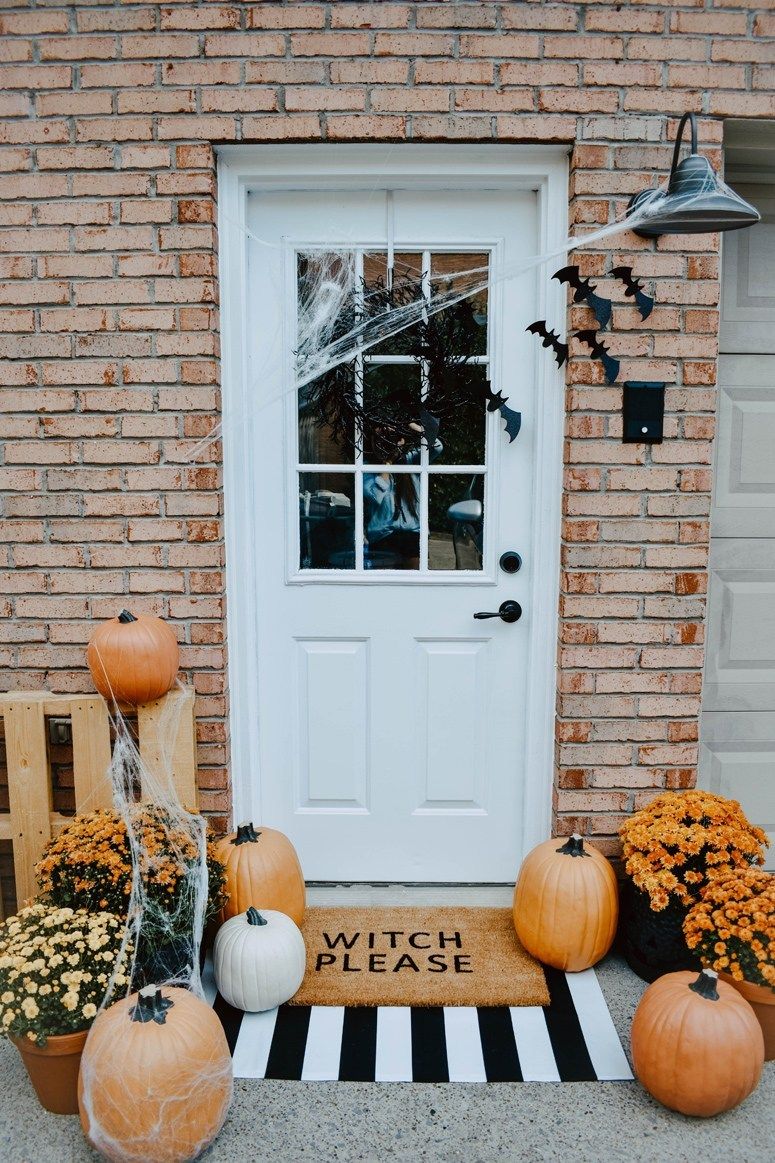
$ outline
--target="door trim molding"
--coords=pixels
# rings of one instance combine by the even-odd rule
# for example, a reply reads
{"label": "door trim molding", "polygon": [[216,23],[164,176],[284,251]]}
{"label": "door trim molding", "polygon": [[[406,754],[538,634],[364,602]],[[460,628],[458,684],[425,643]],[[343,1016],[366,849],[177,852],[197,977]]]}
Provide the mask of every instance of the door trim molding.
{"label": "door trim molding", "polygon": [[[250,387],[247,377],[246,337],[247,319],[247,194],[251,189],[373,189],[384,182],[394,189],[516,189],[536,191],[538,200],[540,253],[549,253],[561,246],[568,233],[568,149],[554,146],[401,145],[349,145],[227,146],[218,148],[218,217],[222,355],[221,374],[230,734],[233,818],[262,820],[257,632],[254,555],[249,533],[251,515],[255,510],[254,475],[240,472],[251,456]],[[525,715],[525,768],[521,834],[523,852],[550,835],[554,762],[554,738],[564,418],[564,376],[547,354],[536,362],[537,393],[533,531],[530,552],[534,562]],[[545,266],[539,270],[536,316],[564,321],[566,308],[564,288],[550,280]]]}

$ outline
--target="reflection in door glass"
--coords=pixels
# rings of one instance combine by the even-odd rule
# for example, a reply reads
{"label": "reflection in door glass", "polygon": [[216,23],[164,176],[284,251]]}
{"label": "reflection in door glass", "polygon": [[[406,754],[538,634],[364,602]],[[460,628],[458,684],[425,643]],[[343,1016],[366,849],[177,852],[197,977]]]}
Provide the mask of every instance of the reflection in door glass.
{"label": "reflection in door glass", "polygon": [[[371,252],[363,255],[364,312],[366,316],[373,317],[384,315],[393,308],[402,306],[422,297],[422,253],[399,252],[393,255],[392,283],[389,288],[388,277],[388,257],[386,252]],[[417,346],[417,328],[410,325],[370,347],[371,354],[387,354],[392,355],[413,353]]]}
{"label": "reflection in door glass", "polygon": [[488,295],[487,287],[488,275],[488,257],[487,253],[434,252],[431,256],[430,280],[436,293],[474,291],[460,301],[457,308],[464,317],[470,331],[467,344],[469,355],[484,355],[487,350]]}
{"label": "reflection in door glass", "polygon": [[363,457],[365,463],[414,463],[419,447],[419,438],[412,446],[411,435],[407,435],[411,423],[419,424],[422,407],[421,401],[420,368],[416,363],[396,364],[372,364],[365,365],[363,379],[363,402],[365,414],[384,415],[385,423],[378,425],[364,424]]}
{"label": "reflection in door glass", "polygon": [[428,567],[432,570],[481,570],[484,528],[484,476],[480,474],[467,475],[431,473],[429,477],[429,500],[428,504],[429,522]]}
{"label": "reflection in door glass", "polygon": [[420,558],[421,496],[419,474],[405,472],[363,473],[365,542],[364,547],[364,567],[372,569],[407,570],[419,570]]}
{"label": "reflection in door glass", "polygon": [[300,549],[300,569],[355,569],[355,510],[354,475],[349,473],[317,473],[301,472],[299,477]]}
{"label": "reflection in door glass", "polygon": [[[348,433],[335,432],[330,424],[322,420],[315,405],[310,403],[310,398],[317,389],[319,381],[314,381],[299,388],[298,402],[299,458],[301,464],[352,464],[355,458],[354,435],[354,424],[350,424]],[[336,369],[341,392],[355,394],[355,370],[353,364],[348,364]]]}
{"label": "reflection in door glass", "polygon": [[[485,465],[486,415],[486,393],[487,387],[486,370],[483,365],[466,364],[457,369],[447,370],[444,383],[440,385],[439,392],[450,390],[448,381],[456,376],[460,376],[466,390],[456,392],[460,401],[455,408],[441,419],[438,433],[439,441],[434,459],[442,464]],[[429,413],[434,414],[434,388],[431,384],[426,400],[426,408]],[[442,409],[436,408],[437,413]]]}

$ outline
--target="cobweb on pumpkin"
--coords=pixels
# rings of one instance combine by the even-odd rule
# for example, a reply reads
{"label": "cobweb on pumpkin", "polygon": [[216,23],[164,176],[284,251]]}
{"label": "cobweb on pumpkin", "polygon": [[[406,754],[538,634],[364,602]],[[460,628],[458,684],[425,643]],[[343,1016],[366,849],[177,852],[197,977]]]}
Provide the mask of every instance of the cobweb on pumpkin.
{"label": "cobweb on pumpkin", "polygon": [[[115,706],[112,713],[115,740],[109,772],[115,809],[125,825],[132,866],[131,888],[127,906],[126,943],[133,945],[131,977],[134,985],[161,984],[181,984],[203,998],[200,970],[200,953],[208,901],[207,826],[204,818],[187,810],[179,801],[173,782],[173,753],[183,707],[183,700],[167,698],[161,706],[158,728],[158,775],[143,762],[128,719]],[[112,981],[102,1006],[114,1000]],[[142,788],[142,800],[136,799]]]}
{"label": "cobweb on pumpkin", "polygon": [[[160,704],[155,772],[143,762],[128,719],[114,706],[112,713],[115,740],[109,772],[115,808],[126,828],[132,871],[124,942],[130,957],[132,986],[152,998],[160,988],[159,1016],[141,1020],[149,1060],[157,1063],[143,1070],[127,1070],[136,1093],[128,1094],[123,1086],[109,1083],[120,1070],[123,1053],[112,1034],[104,1036],[103,1023],[118,1013],[122,1021],[136,1021],[137,997],[127,998],[112,977],[84,1050],[80,1084],[81,1120],[90,1142],[104,1157],[124,1163],[170,1163],[197,1158],[218,1133],[228,1112],[233,1090],[231,1057],[219,1022],[204,996],[200,972],[200,954],[208,902],[208,874],[206,820],[180,803],[173,781],[173,755],[184,704],[182,699],[167,698]],[[167,1014],[192,994],[206,1008],[192,1026],[192,1018],[182,1013]],[[180,1037],[193,1040],[202,1052],[180,1057]],[[185,1034],[176,1033],[175,1023],[183,1023]],[[185,995],[170,987],[184,987]]]}

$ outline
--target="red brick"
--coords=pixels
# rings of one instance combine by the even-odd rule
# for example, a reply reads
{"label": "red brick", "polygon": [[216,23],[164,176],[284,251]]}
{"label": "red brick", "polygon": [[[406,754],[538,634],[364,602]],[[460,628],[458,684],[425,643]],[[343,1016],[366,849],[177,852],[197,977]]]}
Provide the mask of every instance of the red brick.
{"label": "red brick", "polygon": [[162,35],[154,32],[152,35],[138,34],[128,34],[121,38],[122,55],[125,59],[170,58],[196,58],[198,54],[198,43],[196,37],[184,35]]}
{"label": "red brick", "polygon": [[285,38],[279,35],[256,33],[232,33],[225,35],[211,35],[205,37],[205,55],[209,57],[276,57],[285,55],[286,47]]}
{"label": "red brick", "polygon": [[161,9],[160,26],[162,30],[191,30],[225,28],[232,29],[240,27],[240,9],[235,6],[218,6],[209,4],[203,7],[194,8],[190,5]]}
{"label": "red brick", "polygon": [[[325,23],[325,7],[307,4],[284,5],[267,3],[261,3],[247,10],[247,27],[258,28],[322,28]],[[335,15],[332,11],[332,22]]]}
{"label": "red brick", "polygon": [[[392,4],[378,3],[367,4],[351,3],[346,6],[331,4],[331,27],[344,29],[367,28],[404,28],[409,24],[410,5],[391,3]],[[434,24],[433,18],[426,20],[426,15],[431,16],[431,8],[416,10],[416,17],[419,28],[425,23]],[[460,19],[465,22],[464,14]],[[323,10],[319,8],[321,15]]]}
{"label": "red brick", "polygon": [[351,33],[338,33],[334,35],[327,33],[292,33],[290,39],[292,56],[331,57],[368,56],[370,44],[369,34],[357,32]]}
{"label": "red brick", "polygon": [[[533,35],[505,34],[483,35],[467,35],[460,36],[460,52],[463,57],[508,58],[536,58],[540,56],[541,44],[540,37]],[[449,50],[441,48],[434,50],[434,55],[448,55]]]}

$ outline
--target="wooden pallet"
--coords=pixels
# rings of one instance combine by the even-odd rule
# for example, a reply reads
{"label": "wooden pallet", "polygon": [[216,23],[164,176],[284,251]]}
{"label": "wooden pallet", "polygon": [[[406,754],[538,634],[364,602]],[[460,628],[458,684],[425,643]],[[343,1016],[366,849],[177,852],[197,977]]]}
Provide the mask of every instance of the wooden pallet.
{"label": "wooden pallet", "polygon": [[[7,760],[10,812],[0,814],[0,840],[12,840],[17,901],[20,905],[36,895],[34,868],[46,845],[72,818],[52,810],[52,781],[48,753],[46,717],[71,718],[72,729],[73,768],[76,811],[83,812],[112,806],[112,789],[107,773],[111,758],[110,727],[107,704],[101,696],[61,695],[37,691],[0,693],[0,713],[4,721]],[[160,735],[165,722],[177,722],[178,728],[171,758],[171,782],[182,805],[195,810],[198,806],[196,775],[196,748],[193,688],[174,689],[160,700],[138,708],[138,732],[140,757],[148,771],[161,781],[167,778],[162,757],[170,746]]]}

